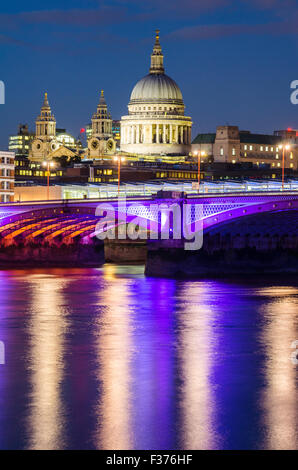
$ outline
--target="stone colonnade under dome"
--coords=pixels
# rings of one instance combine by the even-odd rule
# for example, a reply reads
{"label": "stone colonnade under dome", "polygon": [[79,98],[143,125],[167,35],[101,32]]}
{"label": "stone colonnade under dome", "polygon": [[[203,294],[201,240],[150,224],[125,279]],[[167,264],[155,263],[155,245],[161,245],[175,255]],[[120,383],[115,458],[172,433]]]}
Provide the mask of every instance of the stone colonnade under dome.
{"label": "stone colonnade under dome", "polygon": [[154,143],[159,144],[161,143],[166,144],[174,144],[172,143],[190,145],[191,141],[191,126],[176,124],[168,124],[166,123],[162,124],[158,123],[148,124],[131,124],[125,125],[122,122],[121,131],[121,144],[150,144]]}

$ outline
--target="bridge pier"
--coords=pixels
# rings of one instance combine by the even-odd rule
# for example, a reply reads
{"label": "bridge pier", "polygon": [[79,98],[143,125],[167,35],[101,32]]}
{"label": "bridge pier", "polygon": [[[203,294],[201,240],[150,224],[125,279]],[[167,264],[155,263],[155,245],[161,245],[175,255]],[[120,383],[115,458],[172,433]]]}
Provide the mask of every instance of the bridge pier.
{"label": "bridge pier", "polygon": [[146,263],[145,274],[152,277],[193,278],[237,276],[272,274],[284,273],[289,274],[298,274],[298,235],[283,236],[279,237],[275,235],[271,237],[267,235],[253,237],[228,234],[222,235],[218,234],[205,235],[202,249],[195,251],[185,251],[182,245],[171,240],[161,241],[149,243]]}
{"label": "bridge pier", "polygon": [[36,243],[32,242],[24,243],[20,242],[6,246],[0,244],[0,269],[11,269],[27,267],[98,267],[104,263],[104,247],[102,242],[96,239],[94,242],[86,244],[76,242],[68,244],[62,243]]}
{"label": "bridge pier", "polygon": [[112,240],[106,239],[104,242],[104,256],[106,262],[119,263],[130,263],[143,264],[146,262],[147,254],[147,242],[142,240]]}

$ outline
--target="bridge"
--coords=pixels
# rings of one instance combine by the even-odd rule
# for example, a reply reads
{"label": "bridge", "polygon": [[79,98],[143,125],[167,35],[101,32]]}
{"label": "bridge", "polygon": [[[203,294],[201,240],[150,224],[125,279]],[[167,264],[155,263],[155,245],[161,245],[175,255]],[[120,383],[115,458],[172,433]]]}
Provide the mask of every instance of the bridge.
{"label": "bridge", "polygon": [[[102,205],[113,207],[115,214],[115,226],[119,225],[125,212],[126,223],[133,221],[137,218],[139,226],[147,228],[149,224],[159,234],[164,223],[160,210],[160,205],[171,207],[172,204],[188,206],[186,226],[193,231],[193,226],[200,218],[204,232],[204,247],[209,250],[215,246],[221,249],[227,242],[228,234],[233,240],[232,245],[239,248],[251,245],[254,238],[254,246],[273,246],[271,240],[275,237],[276,244],[282,236],[287,246],[295,248],[298,235],[298,192],[238,193],[201,195],[166,193],[154,196],[126,198],[125,204],[119,202],[117,198],[105,199],[59,200],[19,203],[8,203],[0,205],[0,252],[10,246],[75,245],[91,245],[95,243],[95,235],[96,227],[103,214],[98,215],[97,207]],[[264,245],[264,236],[267,241]]]}
{"label": "bridge", "polygon": [[167,197],[162,198],[152,196],[137,198],[127,198],[124,210],[122,204],[118,204],[118,198],[105,199],[59,200],[19,203],[8,203],[0,205],[0,242],[18,240],[53,240],[57,237],[65,242],[77,238],[85,238],[90,236],[94,233],[96,225],[100,218],[96,213],[97,206],[108,205],[113,207],[117,218],[121,211],[125,210],[128,222],[138,216],[141,225],[143,220],[145,227],[149,221],[158,223],[158,205],[163,204],[168,205],[182,203],[191,206],[187,223],[191,225],[197,220],[196,206],[203,207],[199,217],[203,219],[203,227],[206,232],[219,226],[240,219],[257,214],[274,213],[284,211],[298,211],[298,192],[272,192],[270,193],[261,193],[213,195],[189,195],[185,198],[177,197],[173,198]]}

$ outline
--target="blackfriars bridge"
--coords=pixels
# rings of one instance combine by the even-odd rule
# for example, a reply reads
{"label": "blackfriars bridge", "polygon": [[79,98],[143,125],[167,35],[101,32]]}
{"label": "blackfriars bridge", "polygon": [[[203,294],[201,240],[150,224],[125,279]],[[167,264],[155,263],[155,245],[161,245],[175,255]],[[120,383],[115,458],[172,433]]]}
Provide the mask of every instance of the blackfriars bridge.
{"label": "blackfriars bridge", "polygon": [[[127,224],[137,217],[140,226],[147,227],[150,222],[157,232],[161,232],[162,220],[158,208],[160,204],[170,206],[174,204],[188,206],[186,225],[191,229],[200,217],[203,230],[204,238],[203,249],[198,253],[181,253],[182,247],[176,240],[162,240],[148,241],[150,273],[154,274],[169,269],[183,273],[188,270],[183,266],[187,261],[191,266],[191,271],[198,271],[194,264],[204,265],[204,271],[211,269],[211,262],[227,266],[231,265],[231,257],[242,270],[255,263],[256,255],[261,261],[260,267],[269,263],[275,269],[280,268],[280,258],[275,264],[273,253],[284,254],[287,270],[296,271],[296,250],[298,253],[298,192],[255,193],[203,195],[187,195],[179,193],[165,193],[155,196],[136,198],[127,198],[124,204],[116,199],[58,200],[0,204],[0,264],[37,262],[43,248],[55,247],[59,259],[63,264],[63,253],[69,252],[66,262],[73,260],[73,264],[84,262],[85,255],[87,264],[91,259],[95,265],[97,260],[88,250],[96,243],[95,230],[102,215],[98,215],[97,206],[108,205],[114,209],[116,226],[122,218],[124,210]],[[55,256],[48,250],[41,258],[45,264],[55,263]],[[74,248],[78,251],[80,246],[84,252],[79,258],[73,256]]]}

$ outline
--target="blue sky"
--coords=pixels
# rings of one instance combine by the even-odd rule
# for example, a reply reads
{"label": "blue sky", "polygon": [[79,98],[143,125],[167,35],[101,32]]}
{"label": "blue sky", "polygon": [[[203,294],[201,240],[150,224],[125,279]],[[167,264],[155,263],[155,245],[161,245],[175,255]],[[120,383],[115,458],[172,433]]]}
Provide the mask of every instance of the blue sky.
{"label": "blue sky", "polygon": [[165,61],[166,73],[176,80],[183,93],[187,114],[192,116],[194,123],[193,138],[197,132],[213,132],[216,126],[228,123],[257,132],[271,132],[275,129],[291,127],[298,128],[298,106],[290,103],[290,82],[298,78],[297,62],[298,44],[298,6],[296,0],[162,0],[125,0],[102,1],[98,0],[44,2],[29,0],[23,2],[11,0],[0,5],[0,79],[6,84],[6,105],[0,105],[0,149],[6,149],[9,134],[15,133],[19,123],[27,123],[34,130],[34,121],[39,112],[44,91],[48,92],[49,100],[57,120],[57,127],[64,127],[76,136],[81,128],[87,124],[96,107],[102,87],[114,120],[127,113],[127,105],[133,85],[148,72],[150,55],[154,40],[154,30],[159,27]]}

